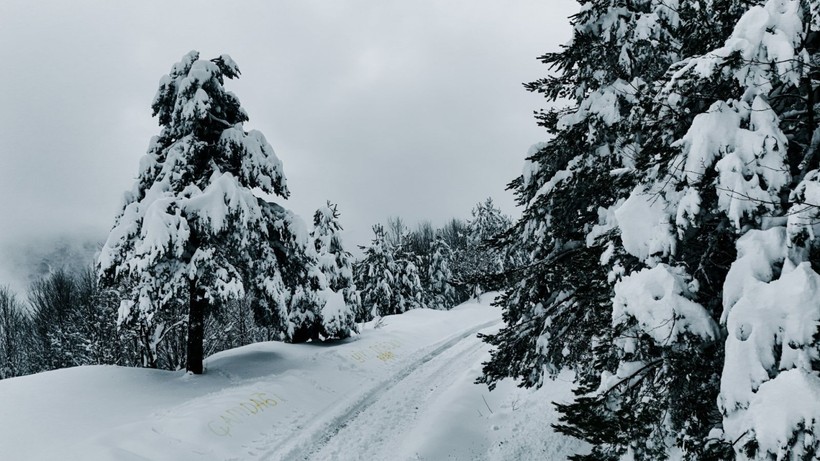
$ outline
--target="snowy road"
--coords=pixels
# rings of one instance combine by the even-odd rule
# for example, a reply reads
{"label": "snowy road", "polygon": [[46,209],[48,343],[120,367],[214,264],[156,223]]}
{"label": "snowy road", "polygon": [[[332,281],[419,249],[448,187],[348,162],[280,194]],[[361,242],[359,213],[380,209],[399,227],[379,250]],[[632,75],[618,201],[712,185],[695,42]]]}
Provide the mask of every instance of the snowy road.
{"label": "snowy road", "polygon": [[[456,335],[406,366],[389,379],[364,392],[336,416],[325,421],[316,428],[311,428],[286,443],[265,454],[261,459],[280,460],[299,460],[405,459],[397,456],[397,447],[412,445],[418,441],[409,436],[421,417],[436,408],[437,399],[455,385],[460,384],[462,373],[484,360],[487,347],[475,334],[479,331],[501,323],[499,319]],[[477,452],[471,459],[481,459]],[[416,457],[406,459],[420,459]]]}
{"label": "snowy road", "polygon": [[[339,460],[350,459],[350,454],[355,453],[362,459],[389,459],[399,453],[416,452],[425,441],[415,429],[424,427],[419,424],[448,402],[441,402],[443,396],[460,384],[461,374],[483,359],[486,346],[473,335],[462,340],[429,360],[421,364],[405,377],[384,390],[378,397],[345,424],[307,459],[316,460]],[[468,459],[480,459],[487,450],[475,450]],[[474,450],[474,447],[465,446],[466,450]]]}

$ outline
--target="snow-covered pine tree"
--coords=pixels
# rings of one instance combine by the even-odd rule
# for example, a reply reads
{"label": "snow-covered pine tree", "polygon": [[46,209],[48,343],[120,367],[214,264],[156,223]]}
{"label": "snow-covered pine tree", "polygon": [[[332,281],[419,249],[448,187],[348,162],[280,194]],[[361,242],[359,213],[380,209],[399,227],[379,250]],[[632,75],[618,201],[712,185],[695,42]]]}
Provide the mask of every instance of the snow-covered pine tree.
{"label": "snow-covered pine tree", "polygon": [[322,312],[330,300],[334,310],[338,309],[337,300],[334,296],[328,297],[328,282],[319,261],[313,240],[311,237],[306,248],[292,259],[289,264],[294,274],[293,281],[289,284],[294,286],[288,307],[289,315],[288,340],[295,343],[321,339],[323,335],[323,319]]}
{"label": "snow-covered pine tree", "polygon": [[[651,84],[640,77],[644,74],[657,78],[675,57],[675,40],[669,31],[677,21],[672,12],[663,2],[628,2],[597,0],[583,3],[582,11],[571,18],[574,27],[573,40],[561,51],[544,55],[540,59],[558,73],[526,85],[527,90],[543,94],[552,102],[571,97],[571,108],[542,111],[536,118],[552,137],[551,142],[534,145],[528,152],[522,175],[509,184],[524,212],[504,240],[507,246],[524,251],[531,262],[519,270],[520,282],[506,291],[500,299],[507,326],[486,340],[497,347],[485,368],[484,382],[492,383],[505,377],[520,377],[527,386],[539,385],[545,372],[556,372],[565,367],[577,369],[580,379],[599,379],[591,369],[597,358],[593,345],[602,342],[597,338],[609,330],[613,279],[609,280],[609,268],[601,263],[602,255],[611,258],[610,242],[615,241],[613,226],[606,226],[608,208],[627,195],[633,180],[624,167],[631,165],[638,140],[632,113],[638,110],[639,99]],[[609,355],[602,351],[601,361]]]}
{"label": "snow-covered pine tree", "polygon": [[446,241],[440,235],[435,238],[432,248],[432,254],[428,277],[429,281],[429,299],[428,306],[429,308],[442,310],[449,309],[455,305],[456,301],[456,295],[454,286],[452,284],[452,273],[451,269],[452,261],[452,252]]}
{"label": "snow-covered pine tree", "polygon": [[441,236],[449,247],[452,253],[452,263],[451,268],[455,291],[456,299],[456,304],[463,302],[470,298],[472,294],[467,286],[459,281],[467,279],[467,274],[471,272],[471,268],[462,263],[467,259],[465,255],[468,253],[470,247],[469,243],[468,228],[466,222],[457,218],[453,218],[446,223],[439,231]]}
{"label": "snow-covered pine tree", "polygon": [[489,197],[483,202],[478,202],[471,212],[472,218],[468,222],[468,230],[470,239],[477,245],[489,240],[509,228],[511,224],[510,219],[502,213],[500,209],[495,206],[491,197]]}
{"label": "snow-covered pine tree", "polygon": [[406,238],[405,245],[406,251],[412,253],[415,258],[415,263],[419,274],[419,278],[423,289],[424,299],[425,306],[428,302],[431,283],[429,276],[432,259],[434,241],[436,237],[436,232],[429,221],[425,221],[418,224],[415,230],[409,232]]}
{"label": "snow-covered pine tree", "polygon": [[424,297],[424,293],[415,259],[415,254],[399,250],[394,257],[395,266],[394,283],[392,290],[394,296],[393,303],[397,313],[402,313],[412,309],[421,308],[425,307]]}
{"label": "snow-covered pine tree", "polygon": [[[280,206],[257,196],[255,190],[271,196],[287,197],[289,193],[281,163],[262,134],[254,130],[246,132],[242,125],[249,118],[234,94],[223,89],[224,80],[239,77],[239,68],[226,54],[211,60],[200,60],[198,52],[192,51],[183,57],[162,80],[151,107],[162,128],[140,163],[140,174],[132,190],[125,195],[124,203],[99,257],[99,269],[104,282],[120,287],[124,298],[119,309],[119,324],[133,326],[139,333],[146,366],[156,366],[157,345],[171,325],[187,323],[187,369],[194,373],[202,373],[204,322],[206,310],[218,308],[222,302],[250,294],[257,300],[259,312],[267,316],[268,325],[287,334],[288,307],[297,273],[306,271],[299,258],[308,242],[306,228],[299,218]],[[166,313],[171,305],[182,302],[185,306],[186,318],[170,318]]]}
{"label": "snow-covered pine tree", "polygon": [[467,246],[459,256],[459,283],[468,286],[471,294],[475,296],[487,291],[498,290],[502,288],[506,279],[504,272],[506,268],[505,254],[489,243],[511,227],[511,221],[494,204],[491,198],[487,198],[484,202],[480,202],[471,210],[472,217],[467,224]]}
{"label": "snow-covered pine tree", "polygon": [[[689,81],[673,95],[668,88],[684,81],[685,69],[693,60],[688,57],[675,64],[641,98],[638,141],[632,161],[624,170],[640,182],[624,200],[619,200],[601,214],[609,216],[601,222],[613,227],[621,238],[610,243],[611,253],[601,261],[612,269],[611,276],[615,282],[610,334],[598,342],[612,353],[608,363],[599,359],[594,368],[600,378],[587,380],[574,404],[560,407],[566,424],[563,429],[595,443],[592,459],[602,456],[616,456],[628,459],[725,459],[730,456],[731,446],[714,437],[721,425],[721,417],[714,405],[723,359],[723,336],[717,324],[724,278],[735,253],[731,221],[721,209],[720,192],[707,186],[716,180],[717,171],[709,168],[713,158],[686,158],[684,139],[697,114],[708,110],[717,97],[737,87],[728,77]],[[702,53],[721,43],[745,5],[731,1],[682,2],[676,10],[678,25],[668,31],[683,39],[678,53]],[[783,167],[769,157],[749,169],[771,168],[765,179],[773,178],[772,193],[776,196]],[[700,125],[732,136],[731,130],[712,119]],[[697,150],[709,143],[695,134]]]}
{"label": "snow-covered pine tree", "polygon": [[[818,459],[820,406],[812,405],[820,388],[818,371],[820,314],[816,230],[816,150],[820,137],[816,123],[818,74],[818,1],[770,0],[750,6],[732,28],[731,37],[704,54],[678,64],[657,98],[657,112],[686,129],[667,153],[647,162],[647,178],[620,213],[635,216],[654,208],[660,221],[675,222],[675,228],[660,231],[659,225],[623,231],[625,244],[629,239],[635,252],[652,239],[680,269],[689,272],[696,285],[691,297],[713,316],[719,313],[727,329],[718,403],[722,417],[722,431],[716,427],[713,435],[736,459]],[[676,325],[686,327],[686,315],[676,315]],[[647,195],[659,198],[648,206]]]}
{"label": "snow-covered pine tree", "polygon": [[[644,285],[652,285],[658,299],[666,297],[669,302],[657,315],[676,312],[669,304],[679,306],[701,330],[686,332],[715,339],[716,324],[687,298],[696,288],[679,268],[657,264],[653,270],[636,278],[624,277],[643,267],[646,255],[634,254],[628,242],[621,242],[616,212],[628,198],[637,180],[641,178],[643,151],[657,141],[646,126],[646,109],[652,107],[655,84],[680,54],[681,11],[691,6],[676,2],[599,0],[582,2],[582,10],[573,18],[574,40],[561,51],[541,58],[559,73],[528,85],[528,89],[545,94],[551,100],[569,96],[575,104],[568,109],[540,113],[539,121],[554,137],[530,150],[522,176],[510,183],[524,209],[523,216],[502,241],[510,248],[526,251],[531,262],[517,271],[518,282],[500,298],[507,326],[487,341],[497,346],[481,380],[491,384],[506,376],[520,377],[525,385],[538,385],[545,374],[569,367],[575,371],[579,386],[575,403],[558,406],[563,414],[560,430],[593,443],[593,452],[573,459],[667,459],[671,456],[698,458],[712,424],[711,403],[690,405],[674,402],[669,396],[685,396],[687,404],[704,387],[715,395],[714,366],[700,374],[679,364],[693,357],[687,353],[677,357],[675,346],[663,341],[681,336],[672,315],[658,331],[652,331],[632,315],[633,296]],[[677,393],[666,392],[676,378]],[[657,249],[651,246],[646,253],[655,254]],[[689,2],[703,6],[711,2]],[[682,369],[691,373],[676,376]]]}
{"label": "snow-covered pine tree", "polygon": [[394,292],[396,268],[392,248],[387,244],[384,227],[378,224],[373,226],[374,238],[369,247],[363,247],[364,253],[364,258],[359,264],[357,286],[361,287],[360,296],[362,309],[357,317],[357,321],[367,321],[379,316],[388,315],[398,313],[397,308],[394,303],[395,297]]}
{"label": "snow-covered pine tree", "polygon": [[[768,282],[791,266],[782,260],[784,228],[770,217],[782,216],[788,205],[790,168],[805,159],[805,152],[792,141],[811,136],[790,131],[788,119],[780,120],[780,114],[803,115],[810,112],[777,96],[798,89],[800,62],[810,55],[799,51],[805,37],[809,6],[793,2],[773,1],[749,8],[734,28],[728,11],[743,12],[743,2],[720,2],[729,7],[710,17],[724,19],[723,29],[733,33],[723,44],[690,37],[688,50],[707,54],[687,58],[670,67],[644,117],[644,139],[635,158],[634,174],[641,180],[626,200],[609,209],[620,231],[623,249],[643,265],[618,277],[614,290],[613,341],[618,367],[602,374],[601,381],[581,403],[589,403],[587,411],[578,411],[581,405],[562,407],[575,431],[596,442],[596,450],[633,459],[730,459],[734,457],[758,459],[814,459],[815,447],[795,449],[805,438],[805,419],[772,421],[769,411],[761,427],[754,428],[747,407],[766,369],[771,376],[793,357],[788,354],[775,366],[781,352],[764,352],[758,369],[747,359],[767,347],[745,337],[750,334],[775,351],[786,346],[764,331],[770,329],[789,330],[771,319],[756,318],[759,309],[773,311],[765,302],[759,282]],[[722,309],[724,321],[735,302],[741,308],[736,325],[729,316],[724,360],[724,333],[716,325]],[[704,14],[688,5],[680,9],[682,22],[690,27]],[[584,430],[582,426],[615,427],[607,437]],[[797,288],[792,306],[800,306],[806,290]],[[719,384],[722,417],[713,404]],[[741,303],[748,287],[761,290]],[[795,340],[789,347],[813,347]],[[720,37],[720,33],[706,33],[704,37]]]}
{"label": "snow-covered pine tree", "polygon": [[326,282],[326,290],[324,294],[326,301],[321,312],[322,336],[326,338],[345,338],[357,331],[356,320],[356,314],[360,309],[360,300],[353,278],[353,255],[344,249],[340,233],[342,231],[337,206],[328,201],[326,206],[319,208],[314,215],[314,227],[311,233],[311,239],[317,255],[318,264]]}
{"label": "snow-covered pine tree", "polygon": [[392,293],[394,298],[392,303],[395,307],[397,314],[413,309],[424,307],[424,292],[418,267],[420,257],[412,251],[410,233],[399,217],[388,221],[388,225],[390,229],[388,241],[391,247],[394,264]]}

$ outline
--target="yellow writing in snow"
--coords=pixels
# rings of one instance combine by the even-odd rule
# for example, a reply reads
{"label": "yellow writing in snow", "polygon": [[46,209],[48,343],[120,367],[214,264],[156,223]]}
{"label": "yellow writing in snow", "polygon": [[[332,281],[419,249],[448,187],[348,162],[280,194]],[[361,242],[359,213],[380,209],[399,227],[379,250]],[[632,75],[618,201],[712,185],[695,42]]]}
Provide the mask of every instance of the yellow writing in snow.
{"label": "yellow writing in snow", "polygon": [[218,436],[231,437],[232,435],[231,431],[237,425],[242,423],[248,418],[269,410],[285,401],[274,394],[269,394],[262,392],[258,392],[253,394],[247,399],[224,411],[215,419],[211,420],[208,424],[210,431]]}
{"label": "yellow writing in snow", "polygon": [[358,349],[352,352],[350,355],[352,359],[360,363],[364,363],[373,358],[386,362],[390,361],[396,358],[395,349],[401,347],[402,343],[396,340],[389,340],[374,344],[365,349]]}

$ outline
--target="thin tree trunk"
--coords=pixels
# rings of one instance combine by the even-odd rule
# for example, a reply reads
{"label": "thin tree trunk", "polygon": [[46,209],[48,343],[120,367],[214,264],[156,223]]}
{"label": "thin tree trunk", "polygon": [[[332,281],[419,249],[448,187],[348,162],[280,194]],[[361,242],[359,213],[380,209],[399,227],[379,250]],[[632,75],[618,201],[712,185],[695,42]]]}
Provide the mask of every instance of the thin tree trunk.
{"label": "thin tree trunk", "polygon": [[193,279],[190,283],[189,295],[189,315],[187,345],[187,361],[186,370],[195,374],[203,374],[204,317],[205,312],[207,305],[207,300],[202,296],[202,292],[197,285],[197,280]]}
{"label": "thin tree trunk", "polygon": [[157,351],[157,346],[154,342],[152,336],[147,328],[144,324],[140,326],[139,340],[142,344],[143,348],[142,353],[142,357],[143,367],[150,368],[158,368]]}

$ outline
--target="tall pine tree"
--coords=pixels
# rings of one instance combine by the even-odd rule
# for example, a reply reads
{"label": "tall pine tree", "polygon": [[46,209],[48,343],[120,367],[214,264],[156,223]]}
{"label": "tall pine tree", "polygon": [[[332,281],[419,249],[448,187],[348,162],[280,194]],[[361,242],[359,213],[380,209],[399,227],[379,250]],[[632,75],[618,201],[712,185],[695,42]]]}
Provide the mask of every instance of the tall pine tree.
{"label": "tall pine tree", "polygon": [[[818,411],[804,404],[817,386],[815,360],[817,344],[814,338],[818,323],[816,284],[819,278],[811,266],[811,220],[800,214],[815,207],[802,205],[805,179],[811,176],[814,101],[812,25],[817,9],[809,2],[769,1],[751,7],[725,29],[732,33],[725,42],[708,44],[704,54],[686,59],[671,67],[650,108],[651,133],[638,159],[642,181],[615,213],[625,249],[648,266],[617,283],[616,294],[640,287],[643,300],[636,291],[615,300],[619,327],[632,333],[632,340],[619,344],[621,365],[656,364],[610,392],[639,389],[636,394],[669,412],[668,424],[662,430],[690,459],[815,459],[818,446],[813,442]],[[670,296],[652,297],[648,276],[660,267],[669,270],[680,286]],[[668,336],[657,336],[665,321],[674,327]],[[634,442],[629,453],[649,452]],[[718,396],[719,408],[703,404]],[[794,328],[789,319],[800,317],[801,328]],[[727,330],[715,332],[719,318]]]}
{"label": "tall pine tree", "polygon": [[[679,37],[686,30],[679,14],[689,6],[649,0],[628,2],[601,0],[584,2],[580,13],[573,17],[574,37],[565,50],[541,58],[559,73],[528,85],[529,90],[545,94],[551,101],[566,96],[575,102],[570,108],[540,113],[538,120],[553,136],[550,142],[534,146],[529,153],[522,176],[510,183],[524,209],[522,219],[501,239],[509,249],[526,252],[531,262],[515,271],[518,282],[501,297],[507,327],[486,339],[497,346],[481,380],[492,384],[504,376],[520,377],[525,385],[538,385],[546,374],[568,367],[575,371],[579,386],[575,403],[558,406],[563,414],[560,430],[593,443],[593,451],[576,459],[667,459],[672,456],[698,458],[714,420],[708,405],[685,406],[673,401],[676,396],[689,398],[706,387],[715,392],[713,366],[702,374],[676,375],[692,355],[676,356],[678,340],[695,344],[712,343],[718,339],[716,323],[690,297],[697,288],[680,268],[644,259],[665,254],[661,243],[652,241],[638,253],[622,238],[618,211],[631,197],[632,190],[641,177],[644,152],[657,138],[646,123],[657,83],[680,57],[682,47]],[[665,327],[655,330],[634,305],[658,299],[669,301],[657,312]],[[641,287],[654,286],[647,299]]]}
{"label": "tall pine tree", "polygon": [[[562,75],[530,87],[550,95],[575,94],[578,105],[569,115],[544,117],[555,130],[553,141],[535,148],[522,177],[512,183],[526,208],[522,222],[504,238],[509,245],[529,246],[535,262],[522,270],[522,283],[505,294],[505,315],[511,325],[489,340],[500,347],[485,370],[488,383],[505,375],[521,376],[527,385],[540,379],[540,368],[573,367],[580,383],[574,403],[558,406],[563,414],[560,430],[593,443],[593,452],[575,459],[817,459],[818,407],[809,403],[820,389],[817,374],[820,310],[817,305],[816,210],[817,147],[820,139],[815,121],[818,72],[817,1],[777,0],[762,2],[704,0],[671,5],[665,2],[587,2],[575,20],[575,39],[553,62],[565,64]],[[587,70],[567,56],[575,46],[587,55],[610,60],[612,70]],[[631,152],[612,163],[587,161],[584,152],[595,145],[604,152]],[[626,80],[619,72],[632,73],[629,88],[607,95],[607,74]],[[599,190],[586,196],[574,181],[581,170]],[[560,147],[577,154],[561,169]],[[613,185],[597,182],[595,172],[609,173]],[[586,281],[557,271],[585,272]],[[603,87],[578,76],[595,75]],[[532,274],[542,276],[540,293]],[[565,192],[577,200],[557,201]],[[595,221],[584,216],[593,210],[599,215]],[[538,273],[543,261],[551,267]],[[533,293],[546,302],[532,302]]]}
{"label": "tall pine tree", "polygon": [[[243,123],[249,119],[236,96],[223,88],[224,80],[239,77],[239,69],[227,54],[211,60],[200,60],[198,52],[193,51],[184,56],[160,82],[152,107],[162,129],[141,161],[139,176],[132,190],[125,195],[124,203],[99,257],[100,273],[106,283],[120,287],[124,298],[119,309],[119,324],[133,326],[139,333],[146,366],[156,366],[157,345],[171,324],[187,324],[187,370],[202,374],[204,323],[206,312],[247,293],[259,301],[259,310],[279,331],[288,332],[288,308],[299,273],[305,270],[299,257],[307,244],[307,232],[298,217],[276,204],[259,197],[255,191],[286,198],[289,194],[281,163],[260,131],[244,131]],[[183,304],[185,317],[177,318],[166,315],[177,302]]]}
{"label": "tall pine tree", "polygon": [[540,59],[558,73],[526,85],[527,90],[544,94],[550,102],[569,97],[574,103],[569,109],[542,111],[536,118],[553,138],[550,142],[535,145],[529,150],[522,175],[509,184],[524,210],[522,216],[502,240],[507,247],[525,252],[530,263],[518,270],[521,282],[506,291],[500,299],[507,326],[497,334],[487,337],[488,341],[498,347],[486,367],[484,381],[491,383],[505,377],[520,377],[527,386],[540,384],[544,370],[555,372],[564,367],[576,368],[582,380],[596,359],[595,338],[608,328],[611,316],[612,283],[608,267],[601,264],[601,257],[613,257],[610,243],[617,238],[607,209],[626,196],[634,181],[627,168],[633,161],[640,134],[634,130],[642,96],[651,85],[640,76],[648,72],[656,79],[676,57],[673,30],[678,18],[661,2],[624,2],[599,0],[584,3],[581,12],[572,17],[574,28],[573,41],[560,52],[546,54]]}
{"label": "tall pine tree", "polygon": [[456,296],[451,268],[452,262],[452,251],[447,243],[441,236],[437,236],[433,242],[431,262],[429,268],[429,286],[428,290],[429,298],[428,307],[442,310],[452,308],[456,303]]}
{"label": "tall pine tree", "polygon": [[[820,407],[811,404],[820,389],[818,371],[820,316],[815,232],[817,196],[813,194],[818,162],[815,154],[820,138],[816,122],[818,74],[818,1],[771,0],[749,7],[733,26],[726,42],[679,65],[657,98],[669,111],[695,113],[684,136],[672,146],[679,150],[657,164],[660,175],[647,175],[646,188],[664,192],[662,207],[669,216],[675,216],[678,229],[677,245],[692,251],[694,241],[715,242],[713,235],[719,233],[736,249],[736,258],[729,259],[730,268],[711,272],[710,282],[722,287],[721,303],[709,302],[710,297],[702,296],[704,306],[718,313],[725,328],[725,356],[720,377],[719,407],[722,417],[723,445],[731,447],[738,459],[816,459],[820,446],[815,437],[819,430]],[[700,261],[715,261],[714,255],[702,251]],[[709,221],[722,221],[722,229],[711,228]]]}
{"label": "tall pine tree", "polygon": [[370,246],[364,248],[364,258],[359,264],[357,283],[361,288],[361,303],[362,309],[358,316],[357,321],[367,321],[375,317],[399,313],[398,309],[394,302],[396,297],[394,293],[397,267],[393,257],[392,247],[387,243],[384,227],[378,224],[373,226],[374,238]]}

